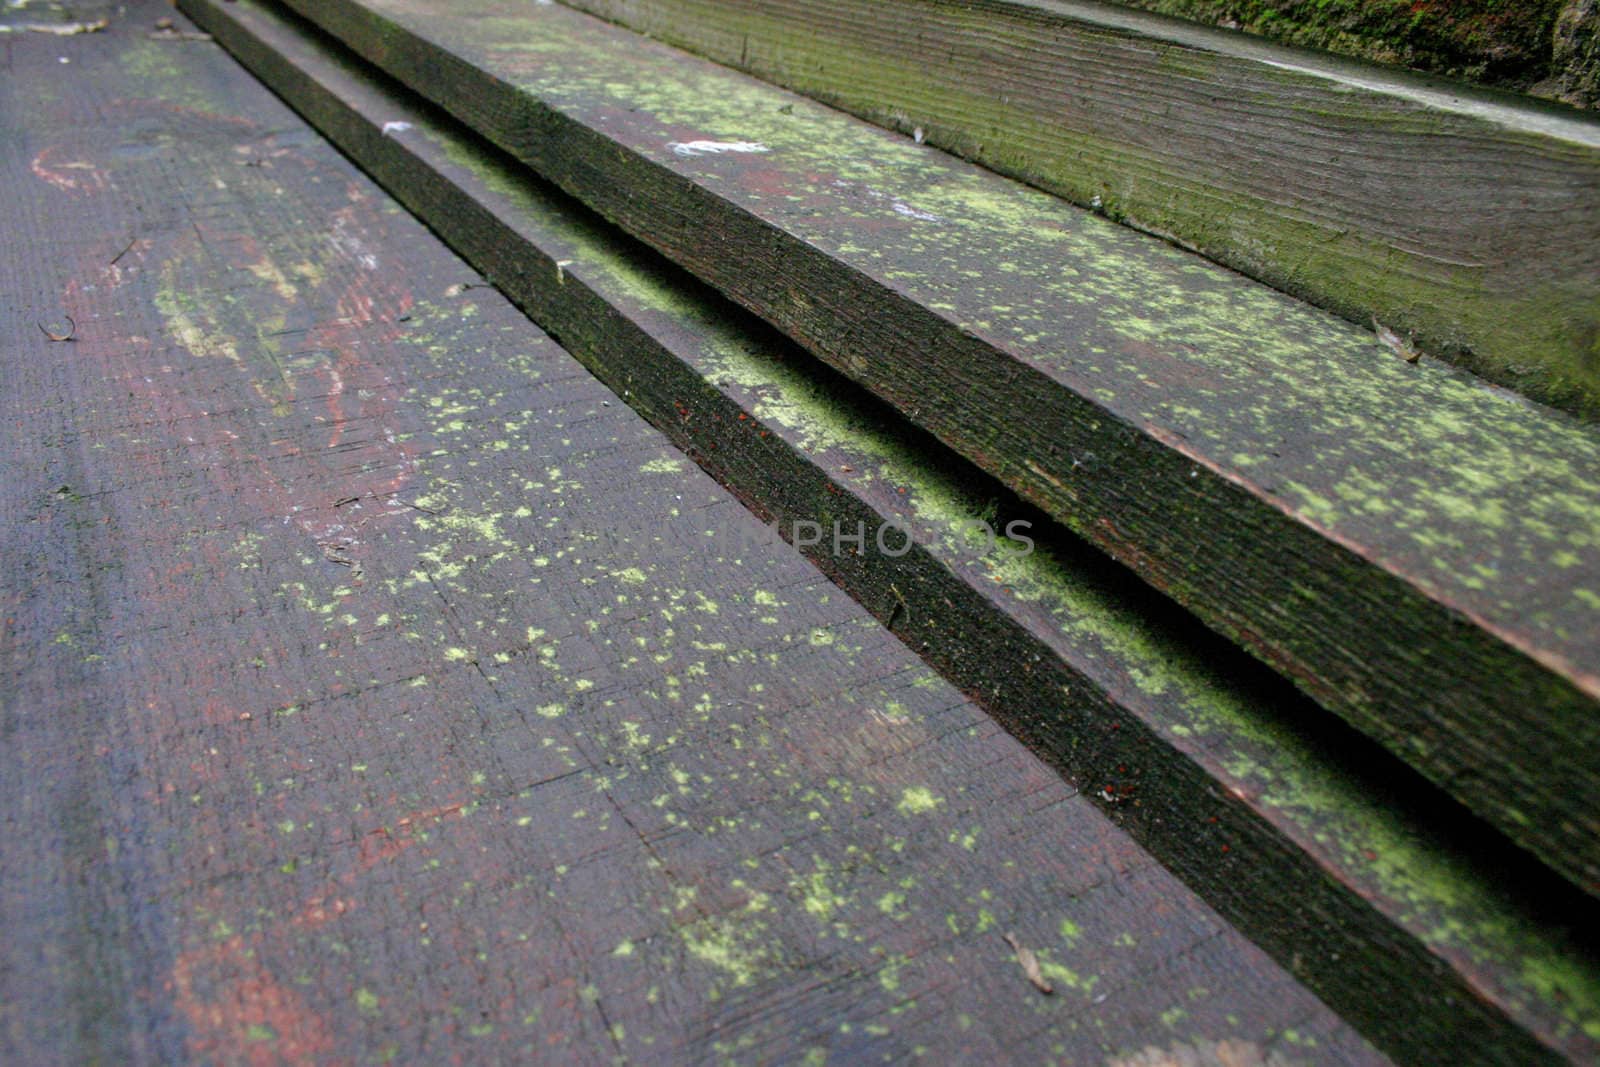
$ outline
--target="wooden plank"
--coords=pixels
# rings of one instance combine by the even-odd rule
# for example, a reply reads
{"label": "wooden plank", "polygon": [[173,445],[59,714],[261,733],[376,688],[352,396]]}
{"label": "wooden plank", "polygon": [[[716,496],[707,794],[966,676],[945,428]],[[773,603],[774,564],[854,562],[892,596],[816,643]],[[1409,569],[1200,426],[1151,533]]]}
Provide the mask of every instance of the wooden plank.
{"label": "wooden plank", "polygon": [[1581,113],[1090,2],[1038,0],[924,0],[892,7],[866,0],[783,0],[755,5],[729,0],[569,0],[577,7],[801,92],[1172,240],[1367,326],[1375,318],[1433,353],[1542,400],[1600,415],[1600,119]]}
{"label": "wooden plank", "polygon": [[[821,567],[1022,739],[1053,762],[1166,865],[1306,980],[1322,999],[1400,1060],[1423,1059],[1451,1046],[1454,1058],[1525,1062],[1555,1052],[1583,1060],[1598,1051],[1584,1026],[1600,1021],[1600,985],[1590,951],[1550,920],[1587,910],[1575,892],[1538,884],[1515,859],[1480,857],[1481,841],[1438,831],[1439,815],[1400,786],[1410,775],[1379,753],[1307,731],[1305,702],[1260,680],[1264,670],[1196,634],[1064,537],[925,439],[906,432],[867,397],[552,189],[529,179],[514,162],[294,19],[247,1],[190,5],[202,25],[574,352],[575,356],[749,504],[791,532],[798,521],[829,532],[806,550]],[[1000,529],[1027,514],[1039,551],[1022,559],[973,548],[960,537],[963,521]],[[917,546],[899,556],[899,535],[882,551],[872,533],[891,522],[916,533]],[[863,546],[831,544],[835,524],[845,536],[868,530]],[[1553,988],[1530,981],[1530,974],[1565,976]]]}
{"label": "wooden plank", "polygon": [[[1345,323],[1046,196],[752,80],[562,8],[470,0],[443,13],[403,0],[290,5],[596,210],[756,312],[1246,647],[1592,893],[1600,891],[1600,552],[1600,432],[1435,363],[1406,364]],[[699,141],[763,149],[709,151]]]}
{"label": "wooden plank", "polygon": [[[106,31],[61,42],[18,40],[0,98],[0,159],[9,250],[0,260],[3,472],[0,745],[0,1059],[10,1062],[698,1061],[910,1058],[920,1049],[963,1060],[1100,1062],[1155,1049],[1277,1059],[1383,1062],[1369,1046],[791,550],[510,305],[409,217],[210,43],[147,37],[165,5],[137,0]],[[1054,994],[1034,989],[1004,934],[1034,951]],[[74,341],[49,342],[35,323],[75,319]]]}

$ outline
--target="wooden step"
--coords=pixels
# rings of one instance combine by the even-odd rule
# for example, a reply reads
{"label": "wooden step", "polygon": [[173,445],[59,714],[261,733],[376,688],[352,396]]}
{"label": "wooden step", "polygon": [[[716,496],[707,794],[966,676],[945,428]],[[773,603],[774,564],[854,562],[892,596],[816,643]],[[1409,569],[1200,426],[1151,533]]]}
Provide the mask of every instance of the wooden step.
{"label": "wooden step", "polygon": [[[1396,1057],[1421,1060],[1447,1046],[1489,1062],[1593,1051],[1585,1026],[1600,1022],[1600,983],[1590,950],[1562,930],[1589,906],[1575,891],[1528,878],[1529,865],[1483,849],[1482,835],[1439,827],[1451,815],[1403,786],[1412,775],[1372,747],[1308,730],[1305,701],[1114,573],[1062,531],[1032,514],[1035,554],[984,553],[960,534],[964,522],[1001,529],[1028,509],[883,411],[880,405],[550,187],[528,178],[514,162],[295,19],[252,2],[190,5],[208,30],[556,336],[591,369],[746,502],[786,530],[824,531],[808,551],[819,566],[1073,782],[1219,910],[1299,973],[1323,999]],[[879,550],[873,533],[891,522],[917,532],[918,546],[900,556]],[[861,551],[833,551],[833,527],[868,533]],[[1563,974],[1553,987],[1532,976]]]}
{"label": "wooden step", "polygon": [[400,0],[331,0],[291,6],[585,203],[757,313],[1174,598],[1393,751],[1591,893],[1600,891],[1600,431],[1431,361],[1409,364],[1346,323],[1047,196],[792,95],[561,7],[467,0],[442,13]]}
{"label": "wooden step", "polygon": [[1600,416],[1600,117],[1437,79],[1279,45],[1109,5],[1075,0],[914,0],[889,6],[870,0],[568,0],[570,5],[796,90],[1162,236],[1365,325],[1375,318],[1427,350],[1540,399]]}
{"label": "wooden step", "polygon": [[[98,33],[18,36],[0,92],[0,218],[11,241],[0,261],[0,368],[0,679],[0,1062],[17,1063],[701,1062],[912,1059],[1095,1063],[1151,1054],[1381,1064],[1378,1053],[786,545],[763,542],[760,523],[213,44],[154,29],[167,4],[133,0]],[[1028,951],[1049,994],[1034,986],[1007,935]]]}

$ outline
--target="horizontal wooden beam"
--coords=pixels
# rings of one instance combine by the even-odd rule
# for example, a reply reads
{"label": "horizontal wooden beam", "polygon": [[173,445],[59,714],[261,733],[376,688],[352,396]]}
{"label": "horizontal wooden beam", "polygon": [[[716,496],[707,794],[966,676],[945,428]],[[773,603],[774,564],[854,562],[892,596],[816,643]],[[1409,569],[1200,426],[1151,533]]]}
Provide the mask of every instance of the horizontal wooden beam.
{"label": "horizontal wooden beam", "polygon": [[529,6],[510,0],[461,0],[444,13],[403,0],[293,2],[289,5],[612,221],[758,314],[1246,647],[1593,893],[1600,883],[1600,430],[1515,398],[1437,362],[1410,363],[1374,345],[1371,334],[1194,257],[1025,187],[790,94],[559,6]]}
{"label": "horizontal wooden beam", "polygon": [[[1317,731],[1304,699],[1261,680],[1264,670],[1177,618],[1169,605],[1108,573],[1105,562],[1047,523],[1034,521],[1038,551],[1021,559],[962,536],[963,524],[1003,529],[1025,509],[755,321],[519,168],[514,162],[295,19],[246,1],[186,0],[185,6],[227,47],[556,336],[579,359],[755,509],[791,532],[798,521],[828,532],[806,549],[818,564],[954,682],[1054,764],[1226,916],[1300,973],[1321,998],[1397,1057],[1418,1060],[1449,1046],[1457,1056],[1491,1061],[1586,1055],[1585,1023],[1600,1022],[1600,977],[1552,918],[1587,906],[1576,894],[1506,873],[1516,866],[1435,825],[1440,814],[1403,785],[1415,778],[1385,755]],[[891,556],[872,534],[891,523],[916,532],[916,546]],[[867,537],[835,553],[832,528]],[[1529,976],[1564,974],[1554,990]]]}
{"label": "horizontal wooden beam", "polygon": [[1096,3],[1067,0],[771,0],[565,0],[570,4],[888,126],[1187,246],[1245,273],[1367,325],[1375,318],[1427,350],[1542,400],[1600,415],[1600,117]]}

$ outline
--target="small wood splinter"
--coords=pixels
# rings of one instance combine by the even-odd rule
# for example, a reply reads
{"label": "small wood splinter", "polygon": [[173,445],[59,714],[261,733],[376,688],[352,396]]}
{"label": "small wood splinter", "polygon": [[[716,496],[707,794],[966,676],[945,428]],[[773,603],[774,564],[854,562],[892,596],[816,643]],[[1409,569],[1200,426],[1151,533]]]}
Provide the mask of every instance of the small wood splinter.
{"label": "small wood splinter", "polygon": [[76,330],[76,324],[71,316],[64,316],[68,326],[67,330],[63,334],[41,323],[35,323],[50,342],[65,342],[73,340]]}
{"label": "small wood splinter", "polygon": [[1044,977],[1035,954],[1018,940],[1014,934],[1008,932],[1002,936],[1007,943],[1012,948],[1018,963],[1029,981],[1041,994],[1050,995],[1054,992],[1053,985]]}
{"label": "small wood splinter", "polygon": [[174,41],[209,41],[213,39],[211,35],[203,32],[183,30],[178,27],[171,17],[163,17],[156,20],[154,28],[147,36],[152,39]]}
{"label": "small wood splinter", "polygon": [[403,499],[397,496],[390,497],[390,499],[403,505],[423,513],[436,516],[442,513],[440,511]]}

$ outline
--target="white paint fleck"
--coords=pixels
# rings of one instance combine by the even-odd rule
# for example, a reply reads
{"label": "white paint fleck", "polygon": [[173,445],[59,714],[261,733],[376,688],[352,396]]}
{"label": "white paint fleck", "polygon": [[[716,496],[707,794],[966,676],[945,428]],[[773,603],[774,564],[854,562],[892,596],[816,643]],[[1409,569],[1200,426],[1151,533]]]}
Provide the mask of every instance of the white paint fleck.
{"label": "white paint fleck", "polygon": [[925,221],[941,221],[940,216],[913,208],[899,201],[894,201],[891,206],[895,212],[903,216]]}
{"label": "white paint fleck", "polygon": [[688,142],[669,142],[667,146],[676,154],[683,157],[692,157],[709,154],[738,153],[765,153],[771,150],[764,144],[756,142],[725,142],[705,140],[696,140]]}
{"label": "white paint fleck", "polygon": [[[889,202],[892,210],[904,217],[913,218],[924,221],[944,221],[938,215],[917,209],[882,192],[869,186],[859,186],[860,190],[870,199]],[[832,182],[835,187],[843,189],[853,189],[858,188],[855,183],[837,179]]]}
{"label": "white paint fleck", "polygon": [[383,123],[381,130],[382,135],[387,136],[406,131],[412,129],[412,124],[405,121],[390,121]]}
{"label": "white paint fleck", "polygon": [[368,248],[360,237],[351,231],[349,218],[342,214],[337,217],[332,231],[329,235],[330,242],[342,253],[352,258],[367,270],[376,270],[379,265],[378,257]]}

